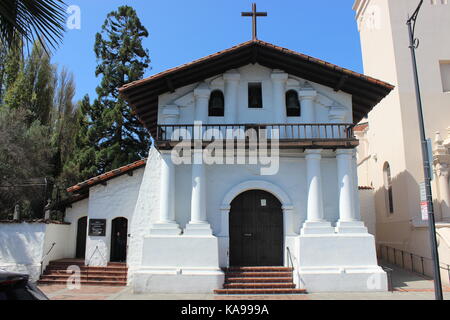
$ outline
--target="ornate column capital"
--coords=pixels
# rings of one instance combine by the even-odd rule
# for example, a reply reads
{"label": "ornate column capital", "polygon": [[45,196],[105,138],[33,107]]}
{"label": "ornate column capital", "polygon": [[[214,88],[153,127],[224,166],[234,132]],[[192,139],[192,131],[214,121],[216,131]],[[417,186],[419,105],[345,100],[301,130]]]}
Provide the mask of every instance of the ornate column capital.
{"label": "ornate column capital", "polygon": [[223,77],[225,81],[231,82],[236,81],[240,81],[241,77],[240,73],[236,70],[234,69],[229,71],[225,73],[224,73]]}
{"label": "ornate column capital", "polygon": [[178,119],[180,115],[179,108],[177,105],[167,105],[163,107],[161,113],[161,117],[165,123],[174,122]]}
{"label": "ornate column capital", "polygon": [[355,155],[355,150],[353,149],[340,149],[336,150],[336,155],[339,156],[344,156],[344,157],[346,156],[353,157],[354,153]]}
{"label": "ornate column capital", "polygon": [[202,82],[194,91],[194,96],[197,98],[204,98],[209,99],[211,93],[211,89],[209,87],[206,83]]}
{"label": "ornate column capital", "polygon": [[305,150],[306,159],[320,159],[322,158],[322,154],[321,156],[323,150],[321,149],[309,149]]}
{"label": "ornate column capital", "polygon": [[342,122],[345,120],[347,112],[347,109],[343,106],[334,102],[330,107],[329,114],[329,120],[331,121],[338,122]]}
{"label": "ornate column capital", "polygon": [[443,144],[446,148],[450,148],[450,127],[448,127],[447,130],[447,137],[445,141],[444,140]]}
{"label": "ornate column capital", "polygon": [[438,177],[442,177],[440,176],[447,178],[449,177],[449,165],[445,163],[437,163],[435,167],[435,170]]}
{"label": "ornate column capital", "polygon": [[318,95],[317,91],[307,82],[306,82],[303,87],[299,90],[299,98],[301,101],[304,100],[310,100],[314,101]]}
{"label": "ornate column capital", "polygon": [[286,82],[288,79],[288,74],[281,70],[274,70],[272,74],[271,75],[271,79],[276,82]]}

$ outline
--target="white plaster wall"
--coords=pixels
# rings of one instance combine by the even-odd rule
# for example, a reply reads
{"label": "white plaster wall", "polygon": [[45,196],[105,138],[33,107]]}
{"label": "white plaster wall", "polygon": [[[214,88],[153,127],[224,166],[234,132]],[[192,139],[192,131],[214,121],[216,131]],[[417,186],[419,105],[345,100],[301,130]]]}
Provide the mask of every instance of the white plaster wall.
{"label": "white plaster wall", "polygon": [[375,236],[376,234],[376,216],[374,196],[374,190],[359,190],[360,204],[361,210],[360,208],[361,216],[362,220],[367,228],[369,233]]}
{"label": "white plaster wall", "polygon": [[[29,274],[31,281],[36,281],[40,278],[41,264],[43,260],[42,270],[44,270],[49,261],[60,259],[68,256],[67,249],[67,245],[70,241],[67,237],[68,230],[70,229],[70,225],[34,223],[16,223],[12,224],[0,224],[0,269],[15,272]],[[52,246],[52,243],[57,243],[48,256],[45,256]]]}
{"label": "white plaster wall", "polygon": [[93,186],[90,190],[88,209],[88,215],[89,219],[106,219],[106,237],[97,237],[87,236],[86,253],[86,263],[92,266],[104,266],[109,262],[110,258],[111,234],[112,220],[119,217],[123,217],[128,219],[128,235],[130,232],[130,226],[132,223],[133,214],[138,196],[144,172],[144,167],[134,171],[132,177],[126,174],[108,181],[106,186],[101,185]]}
{"label": "white plaster wall", "polygon": [[65,221],[71,224],[70,226],[66,236],[67,240],[67,258],[74,258],[76,255],[76,246],[78,226],[78,221],[79,219],[88,215],[88,211],[89,199],[86,199],[73,203],[71,208],[66,208]]}
{"label": "white plaster wall", "polygon": [[29,274],[31,279],[35,281],[39,278],[40,270],[40,264],[42,256],[45,234],[46,224],[35,224],[21,223],[19,224],[0,224],[0,269],[8,271]]}
{"label": "white plaster wall", "polygon": [[[274,106],[272,95],[272,82],[271,75],[273,70],[257,64],[253,65],[251,64],[237,69],[241,76],[238,92],[238,102],[237,111],[238,123],[274,123],[276,113],[275,110],[280,107],[285,108],[285,106]],[[162,113],[164,106],[169,105],[178,105],[180,114],[178,121],[179,124],[194,124],[195,102],[193,92],[199,83],[190,85],[180,88],[173,93],[168,93],[164,94],[159,97],[159,104],[158,123],[163,123]],[[309,82],[319,94],[316,105],[316,123],[329,123],[329,107],[335,102],[347,108],[346,122],[352,123],[352,96],[343,92],[336,92],[332,89],[313,82]],[[254,109],[248,108],[248,82],[262,82],[263,104],[263,108],[259,109]],[[218,89],[223,91],[224,86],[221,74],[216,76],[205,80],[208,84],[211,90]],[[222,124],[226,123],[226,117],[209,117],[208,123],[213,124]],[[293,88],[299,90],[304,84],[306,80],[293,76],[289,76],[290,79],[297,83]],[[285,123],[303,123],[306,121],[301,117],[287,117]],[[286,91],[291,89],[286,85]]]}
{"label": "white plaster wall", "polygon": [[[419,1],[401,0],[357,0],[354,7],[359,27],[365,74],[390,82],[397,87],[369,114],[370,129],[366,135],[370,145],[370,154],[375,158],[367,168],[369,177],[375,189],[375,199],[377,218],[377,242],[385,244],[420,255],[429,256],[429,246],[427,238],[414,228],[411,222],[421,223],[419,184],[424,181],[415,95],[406,19],[415,9]],[[424,112],[426,136],[433,139],[437,130],[445,137],[446,128],[450,125],[450,95],[443,91],[440,70],[440,61],[450,61],[450,44],[447,40],[450,23],[450,4],[443,4],[438,0],[436,5],[424,0],[416,30],[416,35],[420,40],[420,47],[416,50]],[[394,214],[389,214],[385,199],[383,175],[383,166],[386,161],[390,164],[393,182]],[[439,201],[435,178],[432,184],[435,203]],[[440,215],[440,206],[435,206],[438,220]]]}
{"label": "white plaster wall", "polygon": [[[50,261],[66,258],[72,258],[69,251],[69,245],[72,241],[68,236],[70,233],[71,225],[48,224],[46,228],[43,247],[43,270],[47,266]],[[52,246],[53,244],[56,244],[52,247]],[[52,250],[49,252],[50,248]]]}
{"label": "white plaster wall", "polygon": [[151,148],[147,161],[140,189],[136,194],[137,196],[137,200],[134,209],[133,218],[130,222],[129,225],[131,237],[129,240],[129,248],[127,257],[127,261],[129,269],[128,276],[128,281],[130,284],[133,278],[134,271],[142,265],[142,255],[144,238],[149,232],[150,223],[152,219],[152,216],[157,215],[159,210],[160,168],[160,154],[155,148]]}
{"label": "white plaster wall", "polygon": [[[286,192],[293,202],[293,229],[298,232],[302,224],[306,219],[307,197],[306,166],[304,158],[280,158],[280,169],[277,175],[270,176],[261,176],[259,165],[220,165],[206,166],[207,190],[207,216],[215,235],[221,231],[221,218],[220,209],[225,195],[235,186],[246,181],[253,180],[267,181],[276,185]],[[336,167],[336,158],[323,158],[322,163],[322,174],[325,218],[335,223],[338,219],[338,201]],[[191,196],[191,166],[187,165],[176,166],[176,195],[175,204],[176,218],[181,227],[185,227],[190,218],[190,208],[189,204]],[[157,212],[152,219],[157,220]]]}

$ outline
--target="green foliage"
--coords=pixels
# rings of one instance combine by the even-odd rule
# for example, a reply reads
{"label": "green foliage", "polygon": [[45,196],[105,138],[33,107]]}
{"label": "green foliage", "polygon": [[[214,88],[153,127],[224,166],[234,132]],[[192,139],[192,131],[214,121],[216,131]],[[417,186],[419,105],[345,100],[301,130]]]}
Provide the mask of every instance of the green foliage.
{"label": "green foliage", "polygon": [[12,110],[7,108],[2,107],[0,110],[0,142],[0,175],[1,179],[0,188],[0,215],[5,217],[8,213],[12,213],[16,204],[19,203],[25,207],[38,210],[44,204],[45,198],[44,194],[45,190],[42,185],[47,174],[50,170],[50,160],[52,155],[53,149],[48,138],[50,131],[48,127],[41,124],[36,120],[28,126],[27,121],[29,114],[27,110],[20,108]]}
{"label": "green foliage", "polygon": [[[32,217],[42,217],[47,197],[52,197],[54,201],[66,196],[64,189],[81,181],[132,162],[147,156],[150,145],[150,137],[129,106],[120,96],[118,89],[127,83],[141,79],[150,62],[148,51],[143,48],[142,40],[149,35],[133,8],[124,5],[108,15],[101,32],[97,34],[94,48],[98,61],[98,65],[95,71],[96,76],[101,77],[101,84],[96,88],[97,96],[92,103],[87,95],[77,105],[73,104],[75,89],[75,83],[72,75],[64,68],[59,72],[41,43],[36,40],[30,55],[24,59],[22,55],[22,46],[0,51],[0,139],[1,143],[0,148],[0,219],[12,214],[17,203]],[[44,179],[49,182],[44,189],[42,183]]]}
{"label": "green foliage", "polygon": [[21,58],[16,53],[11,57],[7,65],[7,69],[6,90],[4,100],[4,104],[10,108],[14,109],[23,108],[29,110],[29,124],[38,119],[42,124],[49,125],[52,109],[52,101],[54,94],[55,67],[51,65],[50,58],[45,51],[40,43],[35,43],[30,56],[26,59],[25,64],[21,63]]}
{"label": "green foliage", "polygon": [[78,138],[76,162],[71,165],[78,167],[82,178],[87,178],[119,167],[147,156],[150,145],[150,138],[147,131],[140,123],[128,104],[120,97],[118,89],[129,82],[141,79],[150,62],[148,51],[143,48],[142,43],[143,38],[148,37],[148,32],[141,23],[134,9],[128,6],[123,6],[108,15],[101,32],[96,35],[96,40],[94,49],[99,62],[96,71],[96,76],[102,76],[101,82],[96,91],[98,96],[91,105],[84,99],[82,108],[85,112],[82,120],[83,128],[81,134],[86,135]]}
{"label": "green foliage", "polygon": [[66,6],[64,2],[60,0],[2,0],[0,4],[0,41],[5,44],[8,48],[18,47],[22,50],[22,46],[17,44],[23,40],[27,43],[32,43],[38,40],[42,45],[45,43],[55,48],[62,38],[65,29],[66,11]]}
{"label": "green foliage", "polygon": [[0,87],[4,88],[3,97],[0,101],[1,122],[0,135],[1,144],[0,149],[0,188],[0,217],[4,217],[13,212],[14,205],[18,204],[35,217],[40,217],[47,198],[51,196],[53,185],[62,188],[61,172],[65,162],[67,162],[74,147],[73,137],[76,133],[78,128],[75,121],[76,115],[72,101],[74,96],[75,88],[73,76],[64,69],[58,74],[55,66],[51,64],[50,58],[43,49],[40,43],[36,42],[30,55],[23,59],[20,50],[10,50],[2,64],[3,74]]}

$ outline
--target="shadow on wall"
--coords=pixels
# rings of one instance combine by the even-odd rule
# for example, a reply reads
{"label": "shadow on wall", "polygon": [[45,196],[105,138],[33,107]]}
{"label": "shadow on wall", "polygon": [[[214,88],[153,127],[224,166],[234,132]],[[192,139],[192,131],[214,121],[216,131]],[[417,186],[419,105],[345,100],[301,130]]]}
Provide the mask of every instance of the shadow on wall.
{"label": "shadow on wall", "polygon": [[[382,243],[388,245],[400,247],[405,250],[409,249],[411,233],[411,222],[414,220],[420,220],[420,188],[419,184],[409,172],[405,171],[391,178],[393,209],[393,213],[390,213],[389,206],[388,189],[384,186],[374,191],[376,218],[376,239],[378,243]],[[415,212],[411,212],[411,207],[414,207]],[[410,200],[417,203],[411,204]]]}
{"label": "shadow on wall", "polygon": [[14,272],[27,273],[33,276],[37,276],[35,273],[39,271],[45,237],[45,225],[37,224],[16,223],[12,224],[0,224],[0,267]]}
{"label": "shadow on wall", "polygon": [[[431,260],[431,252],[429,238],[429,231],[427,225],[427,221],[423,221],[421,217],[420,196],[420,184],[408,171],[404,171],[392,178],[391,186],[392,185],[394,212],[390,214],[388,201],[387,190],[383,187],[376,190],[374,196],[375,200],[376,220],[376,242],[378,245],[378,256],[380,257],[380,249],[379,245],[385,245],[393,248],[400,249],[396,252],[389,252],[388,256],[390,261],[409,270],[413,269],[417,272],[430,276],[433,274],[433,266]],[[445,247],[444,241],[440,241],[438,235],[439,254],[441,258],[450,257],[450,247]],[[439,200],[434,200],[433,205],[437,222],[441,219],[441,204]],[[383,258],[386,258],[386,252],[383,252]],[[411,258],[409,254],[418,255]],[[423,263],[421,257],[425,258]],[[417,223],[415,227],[413,221]]]}

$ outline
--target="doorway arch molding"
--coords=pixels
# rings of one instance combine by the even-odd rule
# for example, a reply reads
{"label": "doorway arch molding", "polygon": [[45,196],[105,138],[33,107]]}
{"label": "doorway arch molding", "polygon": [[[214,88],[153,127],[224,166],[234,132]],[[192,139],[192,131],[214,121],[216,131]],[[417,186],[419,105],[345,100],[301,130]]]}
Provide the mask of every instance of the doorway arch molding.
{"label": "doorway arch molding", "polygon": [[230,210],[231,206],[231,202],[239,195],[247,191],[252,190],[262,190],[268,192],[272,194],[281,202],[283,210],[292,210],[293,206],[290,198],[284,190],[278,186],[270,182],[261,180],[251,180],[240,183],[229,190],[222,201],[221,210]]}
{"label": "doorway arch molding", "polygon": [[229,215],[231,208],[231,204],[234,199],[241,194],[247,191],[254,190],[262,190],[270,193],[276,197],[281,202],[284,218],[284,236],[293,236],[297,235],[294,230],[293,225],[293,219],[294,207],[288,194],[280,187],[273,183],[262,180],[248,180],[235,186],[228,191],[224,197],[220,208],[221,226],[219,237],[229,237]]}

